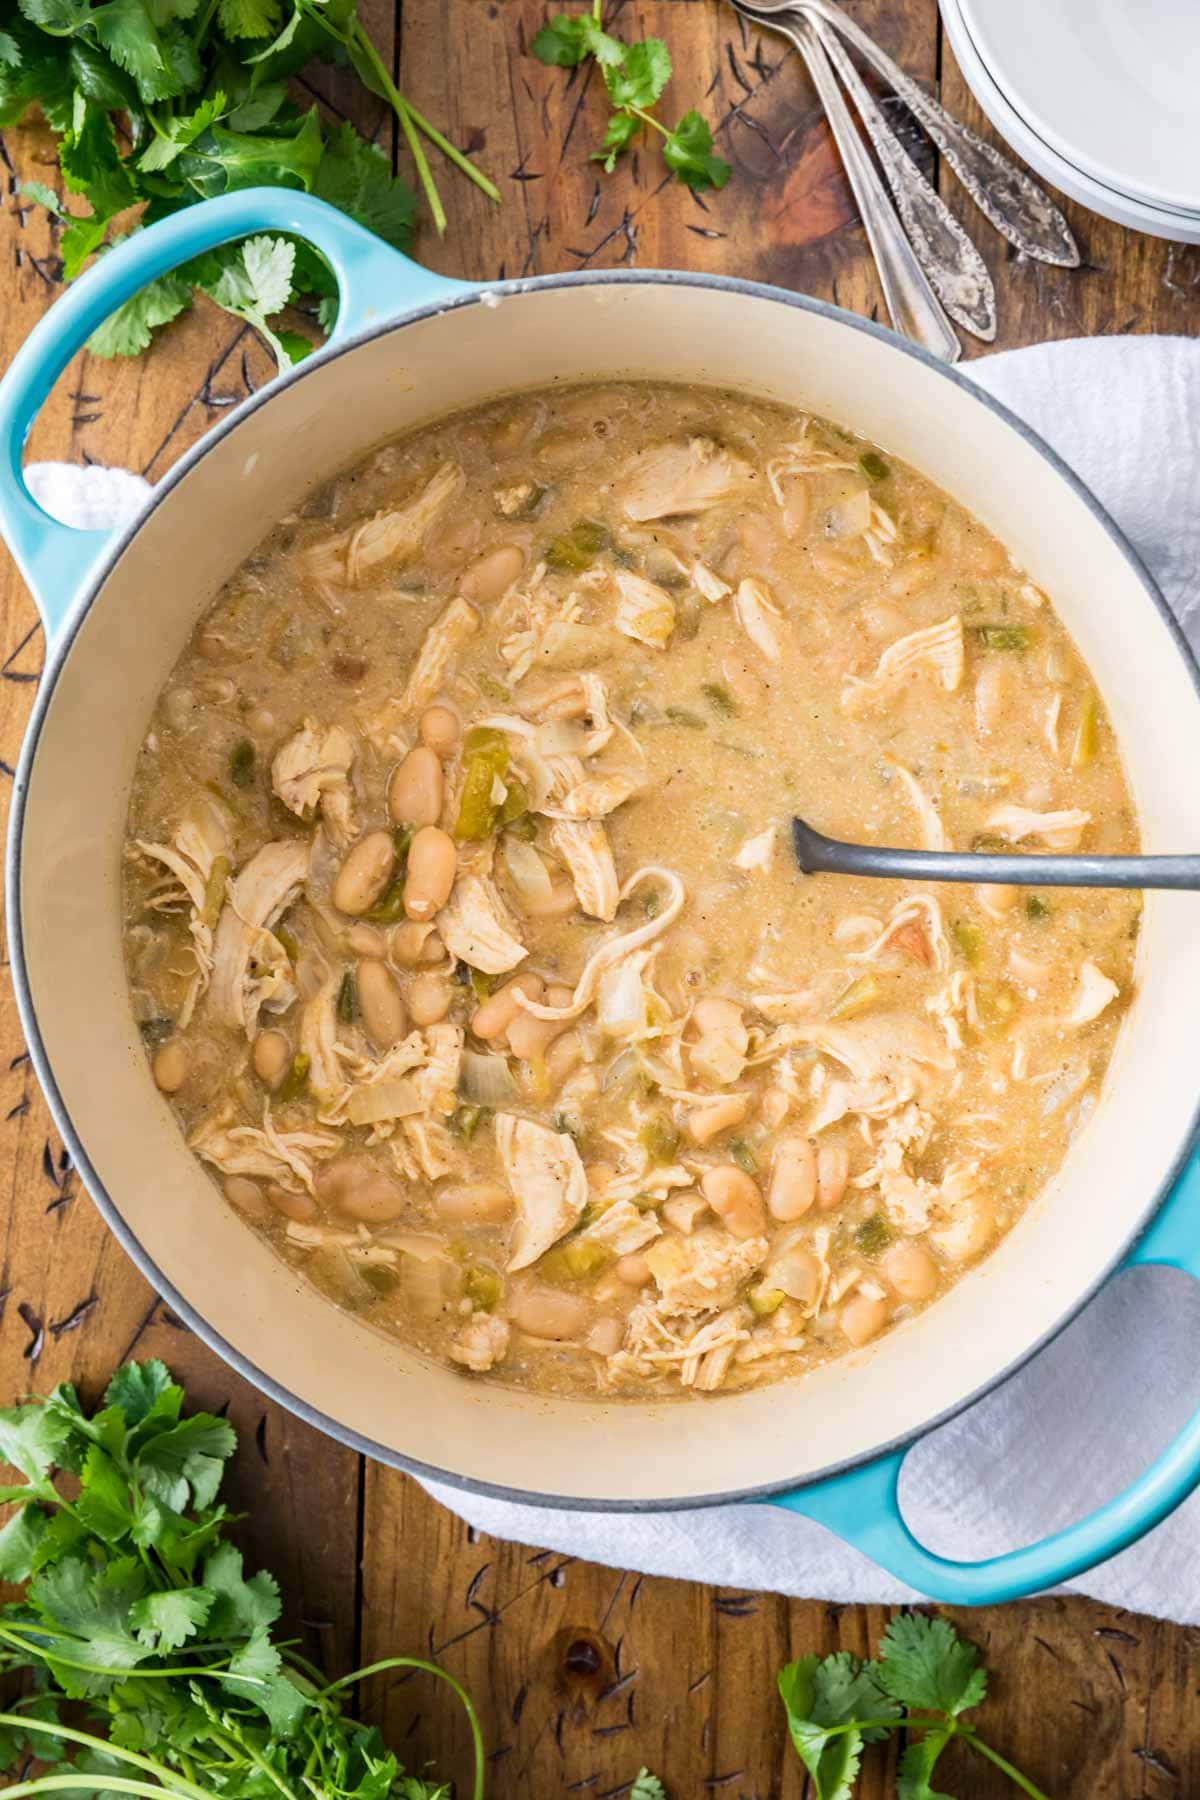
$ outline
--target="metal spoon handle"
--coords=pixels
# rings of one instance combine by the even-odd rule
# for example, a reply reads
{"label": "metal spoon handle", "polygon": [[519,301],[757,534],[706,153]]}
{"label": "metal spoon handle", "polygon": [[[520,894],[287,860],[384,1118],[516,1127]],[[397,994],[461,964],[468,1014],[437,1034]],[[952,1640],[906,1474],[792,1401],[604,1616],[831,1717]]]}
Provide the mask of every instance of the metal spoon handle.
{"label": "metal spoon handle", "polygon": [[798,818],[792,818],[792,838],[797,861],[803,874],[828,873],[878,878],[1077,888],[1200,890],[1200,854],[1141,856],[1037,855],[926,851],[851,843],[826,837]]}
{"label": "metal spoon handle", "polygon": [[813,21],[801,15],[773,18],[771,24],[794,43],[806,62],[829,122],[861,214],[878,270],[886,304],[895,328],[942,360],[953,363],[961,356],[961,346],[915,255],[856,128]]}
{"label": "metal spoon handle", "polygon": [[969,195],[997,231],[1027,256],[1056,266],[1077,267],[1080,262],[1079,250],[1065,217],[1045,191],[991,144],[987,143],[927,94],[834,0],[788,0],[796,9],[810,12],[831,24],[868,60],[921,123]]}
{"label": "metal spoon handle", "polygon": [[910,242],[945,310],[960,326],[987,343],[994,340],[997,328],[996,297],[992,280],[983,259],[957,219],[908,154],[871,95],[833,28],[817,15],[817,29],[827,53],[870,138]]}

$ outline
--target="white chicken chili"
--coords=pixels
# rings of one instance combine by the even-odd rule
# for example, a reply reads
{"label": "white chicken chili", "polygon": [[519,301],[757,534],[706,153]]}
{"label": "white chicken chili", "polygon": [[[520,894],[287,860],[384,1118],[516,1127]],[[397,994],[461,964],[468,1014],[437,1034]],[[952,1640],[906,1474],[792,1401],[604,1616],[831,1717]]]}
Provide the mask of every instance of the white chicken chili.
{"label": "white chicken chili", "polygon": [[888,454],[827,423],[724,392],[629,383],[534,394],[461,415],[381,449],[276,528],[211,605],[163,692],[137,762],[126,846],[126,943],[131,995],[155,1079],[229,1204],[340,1304],[467,1372],[527,1387],[634,1397],[729,1390],[802,1371],[914,1315],[985,1254],[1047,1183],[1094,1106],[1131,986],[1140,896],[800,877],[788,846],[793,811],[836,837],[936,847],[1136,850],[1137,825],[1103,704],[1048,599],[959,505]]}

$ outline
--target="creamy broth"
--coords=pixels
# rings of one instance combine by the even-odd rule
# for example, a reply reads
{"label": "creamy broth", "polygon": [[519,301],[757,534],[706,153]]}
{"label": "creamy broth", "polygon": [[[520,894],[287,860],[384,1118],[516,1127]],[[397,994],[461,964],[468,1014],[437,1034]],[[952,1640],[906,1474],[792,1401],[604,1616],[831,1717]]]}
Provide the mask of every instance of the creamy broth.
{"label": "creamy broth", "polygon": [[203,617],[160,699],[136,766],[126,850],[126,947],[132,998],[158,1083],[227,1203],[344,1307],[471,1374],[535,1388],[638,1396],[725,1391],[803,1371],[913,1316],[988,1251],[1051,1178],[1094,1105],[1131,987],[1140,896],[800,877],[787,838],[793,812],[834,836],[929,847],[1134,851],[1137,825],[1102,702],[1049,600],[959,505],[891,455],[830,424],[721,391],[626,384],[534,394],[458,416],[377,451],[272,531]]}

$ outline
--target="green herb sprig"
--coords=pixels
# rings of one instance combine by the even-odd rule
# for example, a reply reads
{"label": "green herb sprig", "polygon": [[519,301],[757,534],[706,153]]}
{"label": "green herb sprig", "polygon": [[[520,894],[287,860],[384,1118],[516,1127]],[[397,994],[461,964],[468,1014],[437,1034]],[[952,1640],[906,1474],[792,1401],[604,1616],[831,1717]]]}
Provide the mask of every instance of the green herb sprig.
{"label": "green herb sprig", "polygon": [[[493,183],[398,91],[351,0],[87,0],[9,0],[0,29],[0,128],[16,124],[37,104],[56,135],[62,185],[87,203],[87,212],[72,215],[44,182],[23,182],[22,191],[63,220],[60,247],[67,281],[136,222],[147,224],[202,199],[256,185],[301,189],[323,198],[398,249],[410,243],[417,199],[412,187],[393,175],[387,157],[346,122],[327,133],[314,106],[302,112],[290,98],[288,79],[313,60],[348,66],[397,114],[434,226],[444,232],[446,215],[424,148],[427,140],[495,202],[500,196]],[[330,269],[308,245],[285,238],[263,237],[217,249],[148,286],[101,327],[89,346],[98,355],[136,355],[201,292],[263,333],[282,368],[311,351],[314,343],[301,333],[273,330],[267,322],[287,304],[311,295],[326,331],[336,317],[336,287]]]}
{"label": "green herb sprig", "polygon": [[950,1800],[930,1786],[935,1767],[946,1745],[956,1739],[1001,1770],[1029,1800],[1049,1800],[1045,1793],[987,1744],[961,1715],[981,1704],[987,1692],[987,1675],[974,1646],[960,1636],[947,1620],[914,1612],[896,1616],[884,1631],[878,1660],[862,1661],[847,1652],[801,1658],[782,1669],[777,1680],[794,1746],[811,1779],[815,1800],[851,1800],[865,1746],[901,1729],[919,1734],[910,1739],[901,1756],[897,1782],[897,1800]]}
{"label": "green herb sprig", "polygon": [[652,110],[662,96],[673,72],[669,49],[661,39],[649,37],[630,45],[603,29],[601,0],[593,0],[592,11],[576,15],[557,14],[533,39],[531,52],[547,65],[574,68],[591,56],[599,67],[612,109],[601,149],[593,155],[609,173],[640,130],[647,128],[661,135],[663,159],[669,170],[694,191],[723,187],[730,177],[730,166],[713,153],[711,128],[695,108],[685,113],[673,130],[665,126]]}
{"label": "green herb sprig", "polygon": [[[449,1800],[449,1786],[404,1772],[377,1730],[358,1723],[343,1710],[358,1681],[389,1669],[418,1669],[450,1684],[465,1709],[476,1755],[472,1800],[483,1800],[485,1767],[480,1726],[467,1694],[448,1672],[420,1659],[395,1656],[332,1682],[273,1630],[282,1609],[277,1582],[265,1570],[246,1576],[242,1555],[224,1535],[232,1519],[217,1494],[237,1437],[228,1421],[202,1412],[183,1416],[184,1393],[161,1362],[129,1363],[113,1376],[100,1407],[89,1415],[72,1386],[62,1384],[43,1400],[0,1412],[0,1456],[25,1478],[0,1493],[15,1510],[0,1530],[0,1581],[23,1584],[22,1596],[0,1609],[0,1672],[28,1672],[32,1690],[0,1717],[0,1773],[17,1771],[27,1755],[50,1764],[48,1771],[4,1788],[5,1800],[91,1792],[193,1800]],[[75,1498],[66,1498],[55,1479],[60,1471],[74,1478]]]}

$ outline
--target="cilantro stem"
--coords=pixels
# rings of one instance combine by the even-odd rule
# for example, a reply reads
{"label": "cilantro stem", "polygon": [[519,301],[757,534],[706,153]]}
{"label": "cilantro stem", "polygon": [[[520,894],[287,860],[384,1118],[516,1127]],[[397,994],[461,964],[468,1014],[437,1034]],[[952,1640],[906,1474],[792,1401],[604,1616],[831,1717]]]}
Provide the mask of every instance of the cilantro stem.
{"label": "cilantro stem", "polygon": [[248,1760],[289,1800],[296,1800],[293,1791],[270,1764],[255,1749],[247,1737],[243,1736],[239,1739],[231,1739],[221,1732],[211,1729],[208,1736],[236,1760],[238,1756],[243,1756]]}
{"label": "cilantro stem", "polygon": [[[110,1791],[148,1797],[148,1800],[163,1800],[164,1793],[175,1794],[178,1800],[190,1800],[181,1787],[171,1787],[166,1784],[151,1784],[109,1774],[93,1774],[80,1770],[68,1774],[44,1776],[4,1788],[5,1800],[25,1800],[25,1797],[66,1790]],[[172,1771],[163,1768],[163,1773],[171,1782],[175,1779]],[[205,1800],[212,1800],[206,1794]]]}
{"label": "cilantro stem", "polygon": [[495,203],[501,203],[501,195],[494,183],[462,152],[435,127],[408,101],[404,101],[413,122],[458,169],[470,179]]}
{"label": "cilantro stem", "polygon": [[644,123],[650,125],[662,135],[668,138],[673,134],[649,110],[637,105],[629,105],[624,109],[631,113]]}
{"label": "cilantro stem", "polygon": [[1033,1800],[1050,1800],[1046,1794],[1002,1756],[967,1728],[962,1728],[958,1735],[980,1754],[1001,1770],[1019,1789]]}
{"label": "cilantro stem", "polygon": [[473,1800],[484,1800],[485,1751],[482,1730],[474,1707],[466,1690],[449,1671],[432,1662],[410,1657],[392,1657],[366,1666],[326,1686],[321,1692],[325,1698],[339,1690],[358,1683],[375,1674],[398,1668],[407,1668],[422,1671],[447,1683],[457,1696],[465,1712],[471,1733],[474,1755],[474,1781],[472,1791]]}
{"label": "cilantro stem", "polygon": [[352,39],[374,74],[398,119],[407,143],[438,234],[443,236],[448,222],[407,102],[396,87],[372,41],[356,17],[351,32]]}
{"label": "cilantro stem", "polygon": [[[188,1790],[195,1800],[209,1800],[209,1791],[186,1779],[182,1780],[160,1763],[108,1740],[78,1729],[16,1713],[0,1713],[0,1726],[13,1726],[24,1732],[41,1732],[54,1738],[84,1745],[157,1776],[166,1776]],[[11,1790],[3,1789],[6,1795]]]}
{"label": "cilantro stem", "polygon": [[[58,1666],[110,1679],[122,1673],[139,1680],[166,1679],[182,1676],[192,1678],[201,1676],[228,1677],[230,1672],[227,1666],[180,1666],[164,1668],[147,1668],[139,1664],[130,1665],[127,1670],[101,1666],[62,1656],[39,1641],[47,1636],[47,1628],[31,1625],[23,1628],[32,1634],[32,1642],[20,1635],[21,1626],[12,1622],[0,1628],[0,1640],[10,1643],[27,1653],[33,1651],[49,1666]],[[236,1675],[232,1678],[258,1688],[266,1685],[258,1677]],[[205,1643],[205,1651],[211,1647]]]}

